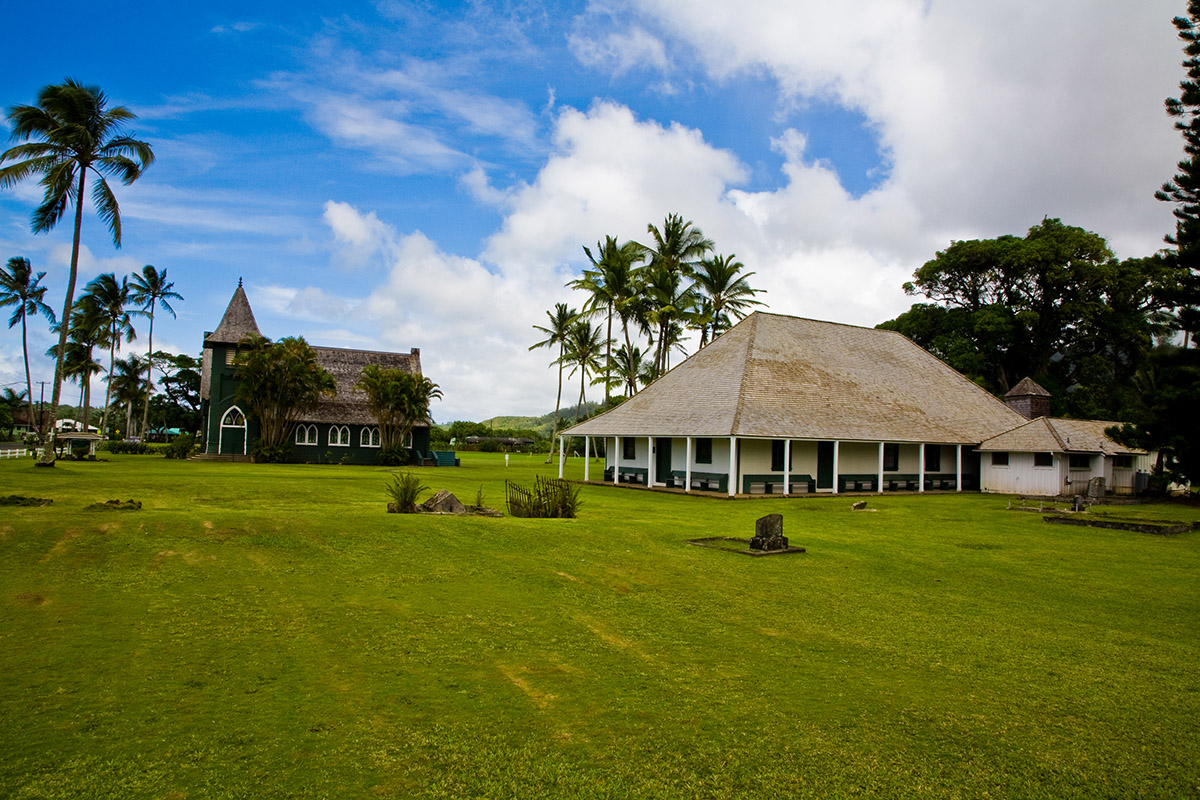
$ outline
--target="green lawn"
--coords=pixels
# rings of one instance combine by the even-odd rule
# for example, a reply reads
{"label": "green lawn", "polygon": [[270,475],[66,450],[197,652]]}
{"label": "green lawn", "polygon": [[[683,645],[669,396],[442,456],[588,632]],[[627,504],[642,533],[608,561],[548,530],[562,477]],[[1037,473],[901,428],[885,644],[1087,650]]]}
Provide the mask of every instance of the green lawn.
{"label": "green lawn", "polygon": [[[1200,789],[1200,532],[1167,537],[1043,524],[1039,515],[1006,511],[1007,498],[966,494],[870,498],[876,512],[850,512],[848,497],[729,501],[587,486],[577,521],[429,517],[384,514],[387,470],[358,467],[180,463],[153,457],[113,457],[109,463],[63,463],[44,471],[25,461],[0,461],[0,493],[54,498],[52,507],[0,508],[0,796],[16,798],[729,797],[1196,797]],[[502,507],[504,477],[530,483],[545,457],[465,454],[461,469],[420,469],[425,484]],[[751,536],[756,516],[782,512],[787,536],[807,554],[753,559],[683,543],[701,536]],[[1147,517],[1200,519],[1198,509],[1160,506],[1118,510]],[[84,505],[113,498],[141,500],[142,512],[85,512]]]}

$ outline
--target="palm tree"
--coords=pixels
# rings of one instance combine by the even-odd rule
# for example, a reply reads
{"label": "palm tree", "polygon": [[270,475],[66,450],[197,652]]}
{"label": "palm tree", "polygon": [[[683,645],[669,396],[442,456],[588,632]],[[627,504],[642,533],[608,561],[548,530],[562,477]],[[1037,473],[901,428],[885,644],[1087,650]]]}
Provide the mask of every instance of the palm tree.
{"label": "palm tree", "polygon": [[657,377],[665,373],[669,367],[669,356],[671,348],[679,345],[682,339],[682,323],[692,315],[697,303],[697,296],[692,281],[686,282],[681,272],[671,271],[663,264],[652,264],[646,269],[646,280],[642,291],[643,317],[642,323],[655,348],[655,355],[652,365],[653,374]]}
{"label": "palm tree", "polygon": [[[597,259],[586,245],[582,248],[595,269],[584,270],[583,277],[567,284],[570,288],[581,289],[589,294],[589,298],[583,309],[584,313],[591,315],[607,312],[607,335],[608,343],[605,356],[605,371],[612,372],[615,367],[611,351],[613,314],[621,320],[626,345],[631,346],[628,333],[628,324],[633,312],[633,304],[639,293],[639,285],[637,263],[644,257],[644,250],[640,244],[630,241],[620,245],[613,236],[607,236],[604,243],[597,242]],[[611,381],[605,381],[605,400],[606,406],[610,399]]]}
{"label": "palm tree", "polygon": [[[72,314],[72,325],[64,359],[64,376],[80,381],[81,387],[81,402],[83,431],[90,431],[90,391],[93,376],[106,370],[93,356],[94,348],[108,344],[108,328],[101,308],[97,305],[96,298],[86,293],[75,303]],[[55,345],[47,354],[57,357]]]}
{"label": "palm tree", "polygon": [[[126,413],[126,435],[133,435],[133,413],[135,406],[143,399],[146,389],[141,377],[145,369],[145,359],[135,354],[130,354],[127,358],[118,360],[114,363],[109,382],[112,392],[112,401],[115,406],[124,408]],[[144,437],[145,429],[138,432]]]}
{"label": "palm tree", "polygon": [[581,316],[578,311],[570,308],[564,303],[557,303],[553,312],[546,311],[549,322],[547,326],[532,326],[547,336],[543,341],[533,344],[527,349],[531,350],[541,347],[552,348],[558,346],[558,357],[551,363],[558,364],[558,387],[550,452],[546,462],[552,461],[559,424],[559,413],[561,406],[562,380],[566,340],[572,324]]}
{"label": "palm tree", "polygon": [[580,415],[583,411],[588,374],[601,371],[603,367],[600,356],[607,343],[602,338],[602,331],[586,319],[577,319],[569,328],[565,343],[563,359],[572,366],[571,375],[578,369],[581,374],[581,391],[574,420],[578,421]]}
{"label": "palm tree", "polygon": [[764,305],[753,296],[764,291],[751,288],[747,279],[756,273],[739,274],[746,267],[732,255],[719,256],[702,261],[696,277],[696,285],[703,298],[701,314],[699,320],[701,327],[701,348],[707,343],[707,333],[711,331],[712,340],[732,326],[730,316],[739,320],[743,318],[751,306]]}
{"label": "palm tree", "polygon": [[141,428],[145,431],[148,419],[150,397],[153,391],[152,387],[153,351],[153,329],[156,304],[175,318],[176,314],[170,304],[169,300],[184,300],[181,295],[173,291],[174,283],[167,280],[167,271],[165,267],[160,273],[153,265],[144,265],[141,275],[134,273],[131,286],[132,290],[131,301],[136,305],[142,306],[143,314],[149,317],[149,326],[146,365],[146,389]]}
{"label": "palm tree", "polygon": [[106,389],[105,404],[101,425],[102,434],[108,431],[107,425],[114,373],[115,353],[119,351],[122,337],[127,342],[132,342],[137,336],[131,321],[132,313],[141,313],[126,310],[130,300],[130,290],[128,279],[124,277],[118,283],[113,273],[105,273],[92,280],[86,287],[89,296],[98,309],[103,320],[106,331],[106,339],[110,352],[109,378]]}
{"label": "palm tree", "polygon": [[[706,253],[712,250],[715,246],[692,221],[685,221],[678,214],[668,214],[661,230],[650,223],[647,228],[653,240],[653,245],[646,247],[650,258],[650,267],[658,273],[660,284],[669,283],[671,278],[690,279],[695,275],[696,269]],[[668,313],[659,320],[654,365],[658,374],[664,373],[668,354],[663,343],[670,337],[665,335],[673,315]]]}
{"label": "palm tree", "polygon": [[614,373],[625,385],[629,391],[629,396],[636,394],[638,390],[638,383],[643,379],[647,365],[643,358],[643,353],[640,347],[627,344],[618,350],[615,355],[615,362]]}
{"label": "palm tree", "polygon": [[[43,315],[52,323],[56,322],[53,310],[42,301],[47,289],[39,284],[46,272],[38,272],[34,277],[30,261],[25,257],[13,257],[8,260],[6,270],[0,270],[0,307],[16,306],[9,322],[10,330],[19,321],[22,326],[22,345],[26,378],[26,389],[29,406],[30,424],[33,425],[35,416],[32,401],[32,386],[27,343],[27,318],[31,315]],[[43,433],[39,423],[38,428],[39,439]]]}
{"label": "palm tree", "polygon": [[[155,159],[149,144],[122,134],[123,126],[137,117],[121,105],[108,110],[106,96],[97,86],[86,86],[67,78],[63,84],[43,87],[34,106],[18,105],[8,111],[12,139],[24,142],[0,154],[0,187],[6,188],[37,174],[44,189],[43,201],[32,213],[32,228],[35,233],[51,231],[73,203],[75,214],[70,270],[64,302],[48,429],[54,431],[63,377],[63,365],[77,276],[86,181],[89,171],[96,177],[91,193],[93,205],[111,233],[115,247],[121,246],[121,224],[118,204],[105,176],[115,177],[127,186],[136,180]],[[54,447],[44,448],[46,463],[53,464]]]}

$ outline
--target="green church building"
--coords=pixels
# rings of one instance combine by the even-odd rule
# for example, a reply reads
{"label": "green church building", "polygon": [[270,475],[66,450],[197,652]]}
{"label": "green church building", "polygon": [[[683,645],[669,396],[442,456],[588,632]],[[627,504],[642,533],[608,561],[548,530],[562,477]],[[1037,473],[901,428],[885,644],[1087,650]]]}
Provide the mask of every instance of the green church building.
{"label": "green church building", "polygon": [[[380,449],[380,437],[377,422],[368,407],[366,394],[355,388],[363,369],[370,364],[421,374],[420,351],[415,347],[408,354],[314,346],[318,365],[334,376],[337,388],[336,397],[324,399],[318,407],[298,422],[292,438],[292,458],[300,462],[337,462],[363,464],[377,464]],[[241,280],[216,330],[205,333],[202,358],[201,407],[204,424],[200,451],[205,455],[247,459],[253,451],[258,437],[257,425],[238,404],[235,359],[239,343],[250,334],[261,335]],[[423,420],[414,425],[410,440],[404,444],[424,458],[430,453],[430,421]]]}

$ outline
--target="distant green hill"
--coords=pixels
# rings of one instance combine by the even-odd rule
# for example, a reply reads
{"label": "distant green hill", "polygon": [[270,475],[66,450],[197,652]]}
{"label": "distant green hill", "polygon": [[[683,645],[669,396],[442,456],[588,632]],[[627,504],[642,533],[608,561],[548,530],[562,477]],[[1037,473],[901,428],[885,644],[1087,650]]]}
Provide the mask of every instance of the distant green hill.
{"label": "distant green hill", "polygon": [[[539,417],[527,416],[495,416],[488,419],[482,420],[480,424],[497,429],[522,430],[534,430],[547,437],[551,435],[553,428],[554,413],[552,411]],[[576,406],[560,409],[559,416],[565,425],[576,417]],[[593,412],[599,407],[598,403],[588,402],[583,405],[585,415]],[[451,423],[444,423],[439,427],[448,428]]]}

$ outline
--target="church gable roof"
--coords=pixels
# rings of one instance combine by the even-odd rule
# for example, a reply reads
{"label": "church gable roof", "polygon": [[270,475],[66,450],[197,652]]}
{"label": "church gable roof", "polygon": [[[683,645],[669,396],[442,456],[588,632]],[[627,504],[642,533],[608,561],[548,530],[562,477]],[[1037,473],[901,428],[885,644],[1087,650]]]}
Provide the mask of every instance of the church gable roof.
{"label": "church gable roof", "polygon": [[569,430],[574,435],[715,436],[948,443],[975,443],[1022,423],[1025,418],[899,333],[827,322],[755,312],[657,381],[616,408]]}
{"label": "church gable roof", "polygon": [[1051,393],[1038,384],[1029,377],[1025,377],[1009,390],[1005,395],[1006,398],[1025,397],[1029,396],[1044,397],[1051,397]]}

